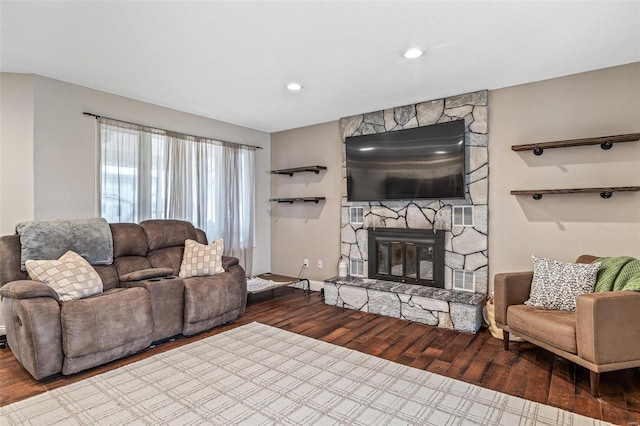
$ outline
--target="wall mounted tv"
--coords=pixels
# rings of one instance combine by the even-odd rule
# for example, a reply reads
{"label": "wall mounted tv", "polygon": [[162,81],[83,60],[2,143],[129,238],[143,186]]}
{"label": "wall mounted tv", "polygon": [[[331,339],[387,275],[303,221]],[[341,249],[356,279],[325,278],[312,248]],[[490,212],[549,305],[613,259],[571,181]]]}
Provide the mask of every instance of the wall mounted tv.
{"label": "wall mounted tv", "polygon": [[465,128],[464,119],[455,121],[409,129],[375,134],[346,137],[347,192],[349,201],[367,201],[429,199],[452,199],[465,198]]}

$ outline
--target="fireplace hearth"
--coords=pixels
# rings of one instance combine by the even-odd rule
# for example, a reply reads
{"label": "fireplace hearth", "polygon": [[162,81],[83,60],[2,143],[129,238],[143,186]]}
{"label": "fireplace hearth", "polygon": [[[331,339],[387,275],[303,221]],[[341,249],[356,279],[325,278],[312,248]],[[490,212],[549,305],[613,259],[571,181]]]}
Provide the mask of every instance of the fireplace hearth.
{"label": "fireplace hearth", "polygon": [[372,228],[368,230],[368,256],[369,262],[368,277],[374,279],[421,285],[438,288],[444,288],[444,231],[429,229]]}

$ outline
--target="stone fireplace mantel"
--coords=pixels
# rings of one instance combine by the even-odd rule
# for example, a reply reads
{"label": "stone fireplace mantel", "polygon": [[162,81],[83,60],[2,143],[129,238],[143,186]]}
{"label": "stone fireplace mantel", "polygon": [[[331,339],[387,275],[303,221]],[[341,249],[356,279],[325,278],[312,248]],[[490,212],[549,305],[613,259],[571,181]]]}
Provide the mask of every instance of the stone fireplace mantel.
{"label": "stone fireplace mantel", "polygon": [[451,329],[467,333],[476,333],[482,325],[482,312],[485,302],[484,294],[450,290],[418,285],[355,277],[335,277],[326,280],[324,285],[325,303],[339,307],[353,309],[375,314],[408,320],[434,326]]}

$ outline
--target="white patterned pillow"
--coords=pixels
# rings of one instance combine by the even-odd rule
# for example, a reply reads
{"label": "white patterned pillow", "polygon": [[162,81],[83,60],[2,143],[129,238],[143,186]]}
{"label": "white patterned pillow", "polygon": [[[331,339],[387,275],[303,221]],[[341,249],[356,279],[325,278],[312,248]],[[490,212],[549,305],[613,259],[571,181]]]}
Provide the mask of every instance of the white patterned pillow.
{"label": "white patterned pillow", "polygon": [[558,310],[576,311],[576,296],[592,292],[597,278],[597,274],[601,264],[597,262],[589,264],[573,263],[566,263],[532,256],[534,267],[533,279],[529,299],[525,301],[526,305]]}
{"label": "white patterned pillow", "polygon": [[222,265],[223,239],[216,240],[210,245],[201,244],[193,240],[187,239],[185,242],[185,249],[179,273],[179,276],[183,278],[199,276],[215,275],[224,272]]}
{"label": "white patterned pillow", "polygon": [[31,279],[43,282],[53,288],[58,293],[60,301],[68,301],[82,298],[103,292],[103,284],[101,278],[92,266],[83,257],[72,251],[68,251],[57,260],[26,260],[25,265],[28,273]]}

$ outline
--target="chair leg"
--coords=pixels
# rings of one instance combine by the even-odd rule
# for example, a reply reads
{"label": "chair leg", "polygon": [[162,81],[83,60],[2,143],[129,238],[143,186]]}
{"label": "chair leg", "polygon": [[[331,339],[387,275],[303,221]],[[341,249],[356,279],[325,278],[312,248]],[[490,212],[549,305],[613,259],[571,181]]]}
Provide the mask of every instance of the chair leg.
{"label": "chair leg", "polygon": [[503,331],[503,338],[504,350],[509,350],[509,332],[504,330]]}
{"label": "chair leg", "polygon": [[592,371],[590,371],[590,382],[591,392],[594,397],[599,397],[599,390],[600,374]]}

